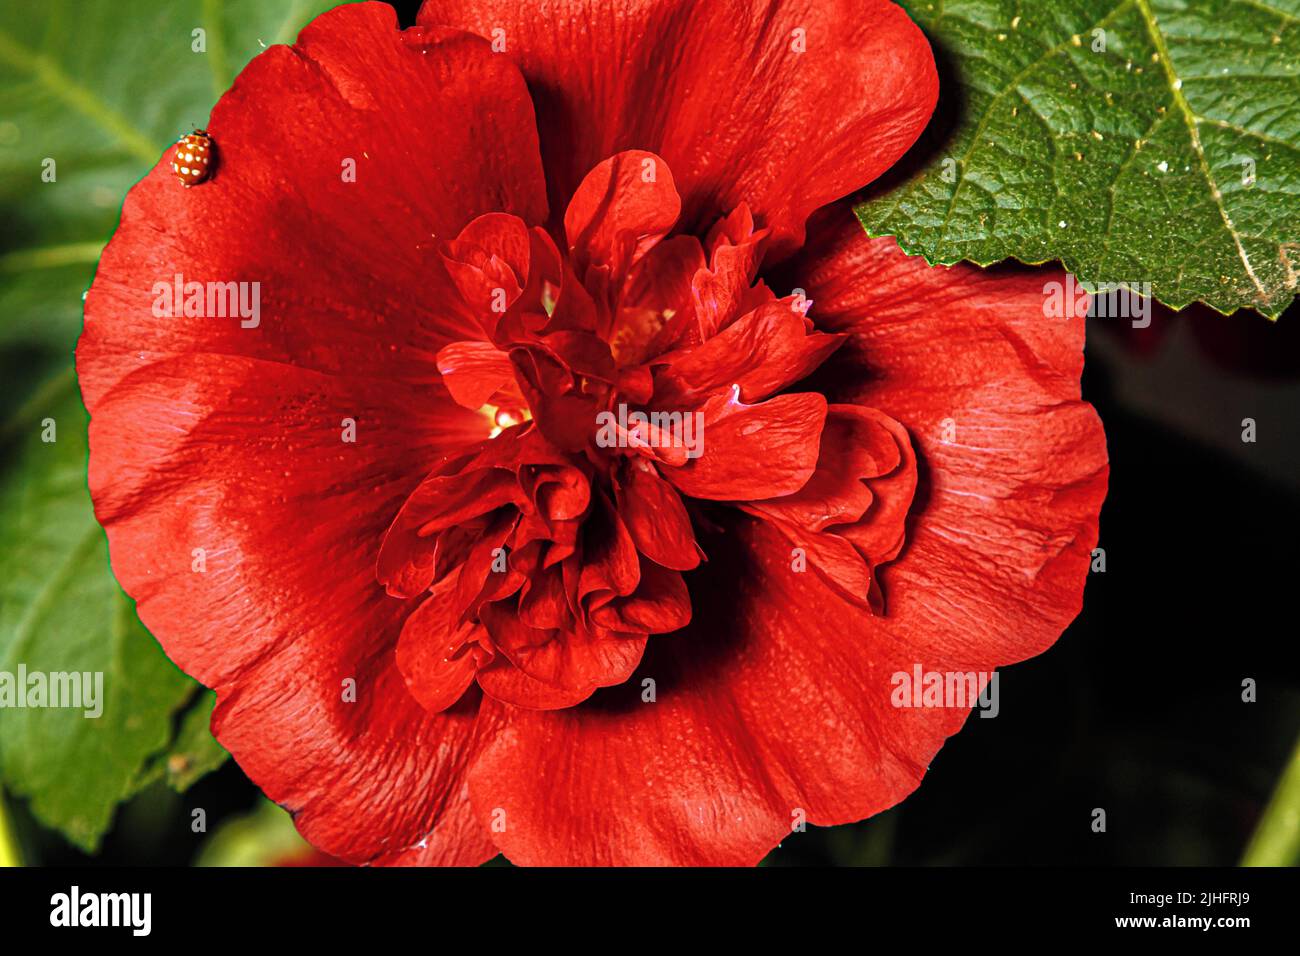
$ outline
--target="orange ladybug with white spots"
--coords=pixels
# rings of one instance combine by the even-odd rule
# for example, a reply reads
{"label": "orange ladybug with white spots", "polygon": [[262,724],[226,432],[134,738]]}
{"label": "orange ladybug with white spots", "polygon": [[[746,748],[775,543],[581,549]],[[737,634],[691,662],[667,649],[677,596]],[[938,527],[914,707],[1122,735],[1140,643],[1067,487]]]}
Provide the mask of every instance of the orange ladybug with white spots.
{"label": "orange ladybug with white spots", "polygon": [[202,183],[209,177],[215,155],[213,142],[205,130],[197,130],[182,137],[176,144],[172,164],[174,172],[184,186],[189,187]]}

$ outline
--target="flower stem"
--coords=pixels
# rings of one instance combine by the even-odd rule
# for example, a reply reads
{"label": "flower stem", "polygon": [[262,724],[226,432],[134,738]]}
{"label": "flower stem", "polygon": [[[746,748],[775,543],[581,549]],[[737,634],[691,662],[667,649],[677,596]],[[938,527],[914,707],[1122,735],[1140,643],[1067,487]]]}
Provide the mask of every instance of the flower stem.
{"label": "flower stem", "polygon": [[0,790],[0,867],[18,867],[23,865],[16,840],[9,819],[3,792]]}
{"label": "flower stem", "polygon": [[1265,809],[1241,861],[1242,866],[1290,866],[1300,862],[1300,740],[1285,768],[1268,805]]}

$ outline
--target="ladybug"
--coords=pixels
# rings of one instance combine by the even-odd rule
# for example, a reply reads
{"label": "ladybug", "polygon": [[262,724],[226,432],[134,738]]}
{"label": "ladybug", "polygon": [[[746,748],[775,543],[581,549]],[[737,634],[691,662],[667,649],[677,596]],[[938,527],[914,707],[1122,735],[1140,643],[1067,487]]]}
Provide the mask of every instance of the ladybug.
{"label": "ladybug", "polygon": [[176,144],[172,165],[175,173],[184,186],[188,187],[200,184],[209,177],[215,156],[214,143],[205,130],[197,130],[192,133],[181,137]]}

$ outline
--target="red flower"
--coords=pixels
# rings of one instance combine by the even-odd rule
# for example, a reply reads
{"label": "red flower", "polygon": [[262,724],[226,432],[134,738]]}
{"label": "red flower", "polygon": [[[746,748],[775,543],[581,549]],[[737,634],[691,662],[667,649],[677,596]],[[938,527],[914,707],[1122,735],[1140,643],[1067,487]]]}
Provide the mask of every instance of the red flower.
{"label": "red flower", "polygon": [[[844,205],[810,214],[876,178],[913,143],[932,111],[938,82],[927,42],[901,11],[885,1],[632,0],[621,8],[573,0],[548,5],[436,0],[405,33],[382,4],[340,7],[253,61],[214,110],[208,129],[219,157],[208,182],[183,189],[164,160],[130,194],[89,296],[77,363],[91,420],[91,488],[119,579],[172,659],[219,694],[213,732],[319,849],[351,862],[475,864],[501,851],[518,863],[755,863],[802,818],[816,825],[858,820],[900,801],[968,710],[893,708],[890,674],[914,669],[984,671],[1042,652],[1077,613],[1107,472],[1102,431],[1079,393],[1083,324],[1043,318],[1041,275],[930,266],[862,233]],[[249,283],[240,315],[210,314],[230,287],[183,283]]]}

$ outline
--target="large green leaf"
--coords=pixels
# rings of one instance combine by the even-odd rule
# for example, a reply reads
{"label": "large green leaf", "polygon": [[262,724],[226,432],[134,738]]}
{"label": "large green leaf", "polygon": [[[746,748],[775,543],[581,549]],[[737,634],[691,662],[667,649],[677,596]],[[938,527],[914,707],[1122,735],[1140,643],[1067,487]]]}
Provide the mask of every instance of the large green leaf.
{"label": "large green leaf", "polygon": [[984,265],[1011,256],[1033,264],[1059,258],[1085,281],[1150,283],[1154,296],[1176,308],[1200,299],[1223,312],[1251,306],[1275,318],[1295,296],[1300,270],[1300,0],[901,0],[932,41],[942,71],[940,114],[899,175],[879,185],[857,211],[872,235],[894,235],[906,251],[943,264],[968,259]]}
{"label": "large green leaf", "polygon": [[119,801],[130,794],[141,764],[171,739],[171,714],[190,695],[192,683],[164,657],[137,619],[132,606],[108,572],[107,542],[91,511],[86,484],[85,413],[71,390],[39,420],[17,423],[20,435],[6,443],[13,456],[0,487],[0,670],[10,675],[70,672],[102,674],[102,714],[88,718],[83,708],[0,706],[0,770],[10,790],[31,798],[32,813],[82,846],[93,849]]}
{"label": "large green leaf", "polygon": [[[94,519],[86,487],[85,414],[76,398],[71,355],[81,324],[82,297],[127,192],[178,135],[205,123],[211,107],[246,61],[270,44],[291,41],[299,28],[338,0],[45,0],[37,4],[0,4],[0,246],[0,395],[3,399],[0,481],[0,671],[103,671],[106,708],[98,720],[69,709],[0,709],[0,775],[8,789],[29,799],[34,815],[85,848],[95,847],[118,803],[154,779],[183,789],[225,756],[206,731],[207,697],[186,708],[197,686],[173,667],[140,623],[110,573],[104,536]],[[57,421],[57,442],[41,441],[43,419]],[[201,29],[204,53],[193,50]],[[42,180],[53,160],[53,181]]]}
{"label": "large green leaf", "polygon": [[177,720],[175,735],[166,749],[153,756],[145,766],[136,781],[136,788],[141,789],[157,781],[164,781],[176,791],[183,792],[208,773],[218,768],[229,756],[212,735],[209,728],[216,699],[214,693],[205,690],[195,695],[195,699],[182,711]]}

